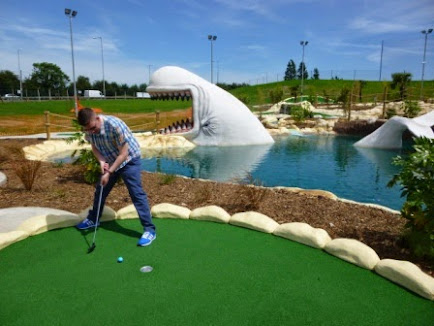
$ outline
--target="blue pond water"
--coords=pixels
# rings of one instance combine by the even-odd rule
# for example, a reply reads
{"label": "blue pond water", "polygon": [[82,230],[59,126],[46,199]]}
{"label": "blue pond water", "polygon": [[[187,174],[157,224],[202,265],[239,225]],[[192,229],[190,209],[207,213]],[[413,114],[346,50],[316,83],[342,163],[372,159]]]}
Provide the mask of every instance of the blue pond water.
{"label": "blue pond water", "polygon": [[361,202],[378,204],[399,210],[404,201],[400,196],[399,185],[388,189],[387,184],[394,174],[399,173],[399,168],[391,164],[393,157],[406,154],[401,151],[356,148],[352,145],[360,138],[337,136],[288,136],[275,138],[275,143],[271,145],[231,147],[197,147],[183,155],[170,154],[170,156],[142,159],[143,169],[150,172],[159,172],[220,181],[234,181],[250,177],[266,186],[277,186],[298,187],[306,189],[320,189],[330,191],[340,197]]}

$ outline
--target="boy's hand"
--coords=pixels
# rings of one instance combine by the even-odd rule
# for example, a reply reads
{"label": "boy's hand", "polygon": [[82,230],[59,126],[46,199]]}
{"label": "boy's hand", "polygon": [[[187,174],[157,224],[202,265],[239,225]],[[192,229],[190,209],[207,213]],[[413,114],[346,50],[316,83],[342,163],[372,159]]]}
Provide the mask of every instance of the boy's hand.
{"label": "boy's hand", "polygon": [[107,170],[108,172],[109,166],[109,164],[107,162],[103,161],[99,161],[101,169],[101,174],[104,174]]}
{"label": "boy's hand", "polygon": [[108,183],[110,177],[110,173],[107,171],[102,175],[101,180],[101,185],[104,186]]}

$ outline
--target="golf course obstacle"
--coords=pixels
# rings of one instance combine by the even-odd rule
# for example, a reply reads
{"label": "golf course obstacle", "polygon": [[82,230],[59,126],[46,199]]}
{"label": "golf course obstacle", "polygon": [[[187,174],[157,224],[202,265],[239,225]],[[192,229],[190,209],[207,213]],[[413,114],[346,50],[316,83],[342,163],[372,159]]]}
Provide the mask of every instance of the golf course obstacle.
{"label": "golf course obstacle", "polygon": [[[368,270],[374,271],[379,275],[429,300],[434,301],[434,278],[425,273],[417,266],[411,262],[388,259],[380,259],[374,250],[368,246],[354,239],[331,239],[325,230],[315,228],[303,223],[291,223],[279,224],[266,215],[256,212],[243,212],[230,215],[223,208],[214,205],[196,208],[192,211],[186,207],[176,205],[168,203],[160,203],[152,207],[151,211],[154,218],[163,219],[173,219],[209,221],[229,224],[271,234],[315,248],[321,249],[334,256]],[[0,250],[14,243],[49,230],[73,226],[80,221],[89,208],[78,214],[68,213],[33,216],[21,223],[16,230],[0,234]],[[103,211],[101,221],[130,218],[139,218],[133,204],[116,211],[106,206]]]}

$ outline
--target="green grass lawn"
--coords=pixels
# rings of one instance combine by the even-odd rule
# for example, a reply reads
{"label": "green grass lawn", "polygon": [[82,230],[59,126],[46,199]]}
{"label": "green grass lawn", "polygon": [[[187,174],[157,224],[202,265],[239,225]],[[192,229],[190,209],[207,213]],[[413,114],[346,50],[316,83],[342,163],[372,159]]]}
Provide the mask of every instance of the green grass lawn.
{"label": "green grass lawn", "polygon": [[[315,249],[275,236],[233,226],[209,222],[155,219],[158,237],[150,247],[142,248],[135,246],[141,230],[138,220],[126,220],[103,223],[97,234],[95,251],[87,255],[87,249],[92,240],[93,232],[83,232],[70,228],[52,231],[23,240],[0,251],[0,325],[7,325],[136,325],[140,324],[159,325],[400,325],[430,325],[434,319],[434,303],[409,292],[372,272],[348,263]],[[138,270],[144,265],[150,265],[155,269],[150,273],[142,273]],[[124,263],[116,263],[119,256],[124,258]]]}
{"label": "green grass lawn", "polygon": [[[152,113],[159,109],[162,112],[177,110],[182,110],[191,107],[191,101],[154,101],[147,99],[108,99],[106,100],[80,100],[81,105],[96,108],[101,108],[106,113]],[[74,104],[73,100],[53,100],[51,101],[22,101],[24,102],[17,101],[0,103],[0,115],[4,116],[17,115],[43,115],[45,110],[53,113],[67,115],[71,114],[70,110],[74,108]]]}
{"label": "green grass lawn", "polygon": [[[100,108],[107,113],[149,113],[158,110],[162,112],[177,110],[182,110],[192,106],[191,101],[176,101],[172,100],[164,101],[154,101],[147,99],[83,99],[79,100],[83,106],[87,106]],[[74,105],[73,100],[54,100],[50,101],[27,101],[23,102],[17,101],[5,101],[0,104],[0,116],[13,115],[41,115],[46,111],[59,114],[69,114]],[[245,102],[251,107],[261,104],[271,104],[270,91],[283,90],[283,98],[292,97],[291,88],[300,86],[301,80],[293,80],[242,87],[234,89],[230,91],[233,95]],[[308,79],[304,81],[304,95],[311,96],[326,96],[336,100],[343,88],[353,89],[354,81],[350,80],[316,80]],[[382,101],[385,86],[390,84],[389,82],[371,81],[367,81],[365,85],[362,89],[362,102],[367,102]],[[420,81],[412,81],[408,88],[409,99],[418,100],[420,96]],[[434,98],[434,81],[425,81],[423,91],[425,98]],[[392,89],[388,88],[387,97],[389,101],[399,99],[399,89]]]}

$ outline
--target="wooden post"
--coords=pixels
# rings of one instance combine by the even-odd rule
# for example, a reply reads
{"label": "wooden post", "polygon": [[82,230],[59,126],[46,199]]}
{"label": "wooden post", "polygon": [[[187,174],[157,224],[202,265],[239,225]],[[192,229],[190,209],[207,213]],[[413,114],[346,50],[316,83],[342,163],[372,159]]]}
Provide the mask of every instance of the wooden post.
{"label": "wooden post", "polygon": [[350,96],[348,109],[348,121],[352,120],[351,119],[351,113],[352,105],[353,95],[354,87],[353,87],[350,92]]}
{"label": "wooden post", "polygon": [[49,111],[45,111],[44,113],[45,117],[45,124],[47,136],[47,140],[50,140],[50,126]]}
{"label": "wooden post", "polygon": [[384,87],[383,96],[383,107],[382,118],[384,119],[386,116],[386,106],[387,90],[387,86]]}
{"label": "wooden post", "polygon": [[160,118],[160,111],[158,110],[156,110],[156,130],[157,134],[159,130]]}

